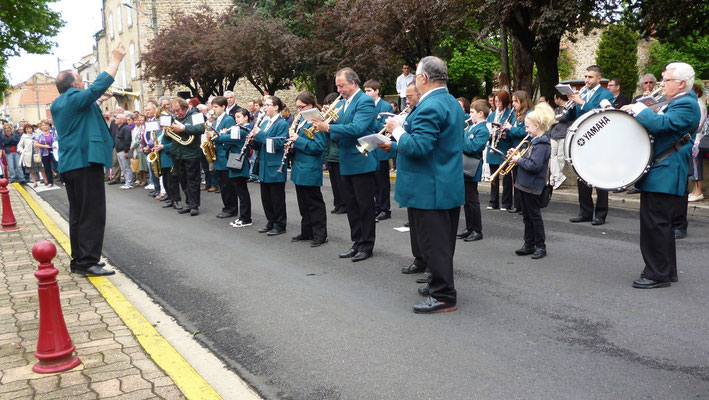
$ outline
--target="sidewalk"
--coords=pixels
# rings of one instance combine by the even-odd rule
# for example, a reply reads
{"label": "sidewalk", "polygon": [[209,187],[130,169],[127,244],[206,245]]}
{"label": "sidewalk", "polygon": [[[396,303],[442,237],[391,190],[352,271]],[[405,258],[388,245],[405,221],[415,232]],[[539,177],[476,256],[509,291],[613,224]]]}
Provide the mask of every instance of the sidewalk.
{"label": "sidewalk", "polygon": [[[173,381],[153,360],[141,345],[133,333],[96,288],[95,283],[107,278],[99,278],[95,281],[69,273],[69,257],[35,213],[14,187],[9,186],[14,215],[21,230],[0,233],[0,399],[94,399],[98,398],[143,399],[155,398],[178,399],[186,398]],[[63,313],[68,330],[82,364],[71,370],[56,374],[36,374],[30,370],[37,360],[34,356],[38,333],[37,279],[33,276],[38,264],[31,256],[31,248],[37,241],[50,240],[58,246],[54,265],[60,272],[57,277]]]}

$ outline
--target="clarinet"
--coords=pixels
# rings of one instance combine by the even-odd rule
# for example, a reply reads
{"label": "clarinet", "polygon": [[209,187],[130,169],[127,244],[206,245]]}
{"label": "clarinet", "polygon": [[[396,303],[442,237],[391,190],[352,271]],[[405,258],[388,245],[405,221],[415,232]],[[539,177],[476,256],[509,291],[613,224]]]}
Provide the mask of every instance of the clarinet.
{"label": "clarinet", "polygon": [[290,141],[290,136],[292,136],[297,128],[301,118],[300,111],[295,117],[289,129],[289,138],[285,141],[283,153],[284,152],[282,159],[280,167],[278,168],[277,172],[284,173],[285,169],[284,168],[287,162],[287,159],[292,146],[293,141]]}
{"label": "clarinet", "polygon": [[[243,145],[239,155],[239,160],[243,159],[243,157],[249,145],[249,144],[251,137],[251,132],[249,132],[249,133],[245,139],[245,141],[244,145]],[[262,120],[266,113],[262,113],[255,122],[254,127],[258,127],[260,124]]]}

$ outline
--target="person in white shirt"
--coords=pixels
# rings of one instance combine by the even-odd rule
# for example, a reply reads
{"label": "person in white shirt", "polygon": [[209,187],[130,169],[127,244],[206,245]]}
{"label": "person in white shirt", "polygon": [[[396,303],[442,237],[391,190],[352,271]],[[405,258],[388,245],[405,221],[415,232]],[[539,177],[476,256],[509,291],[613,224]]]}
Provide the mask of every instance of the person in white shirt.
{"label": "person in white shirt", "polygon": [[399,109],[402,110],[406,107],[406,89],[409,84],[414,81],[415,77],[414,75],[410,73],[411,69],[409,65],[405,63],[402,66],[402,74],[397,78],[396,85],[396,89],[399,96]]}

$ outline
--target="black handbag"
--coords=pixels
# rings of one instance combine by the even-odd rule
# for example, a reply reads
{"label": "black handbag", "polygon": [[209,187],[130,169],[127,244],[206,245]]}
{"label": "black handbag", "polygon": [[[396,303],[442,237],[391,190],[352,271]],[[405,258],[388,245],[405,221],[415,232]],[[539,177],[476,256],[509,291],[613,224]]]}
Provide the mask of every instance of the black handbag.
{"label": "black handbag", "polygon": [[702,136],[698,144],[698,148],[700,152],[702,152],[709,153],[709,134],[704,134],[706,135]]}
{"label": "black handbag", "polygon": [[244,159],[246,158],[245,154],[241,153],[234,153],[230,152],[228,156],[226,164],[227,168],[239,171],[243,168],[244,163]]}
{"label": "black handbag", "polygon": [[542,190],[542,191],[540,195],[540,208],[545,208],[549,205],[552,195],[553,191],[553,187],[551,184],[547,183]]}
{"label": "black handbag", "polygon": [[463,171],[464,175],[470,178],[474,178],[481,162],[481,160],[472,156],[467,155],[463,152]]}

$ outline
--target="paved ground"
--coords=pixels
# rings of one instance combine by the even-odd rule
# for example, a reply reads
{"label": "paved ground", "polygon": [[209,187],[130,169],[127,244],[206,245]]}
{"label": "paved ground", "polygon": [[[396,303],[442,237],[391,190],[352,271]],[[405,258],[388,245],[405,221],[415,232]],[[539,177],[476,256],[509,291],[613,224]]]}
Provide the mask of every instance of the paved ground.
{"label": "paved ground", "polygon": [[[108,187],[108,219],[105,252],[109,259],[163,305],[179,322],[268,398],[309,399],[398,399],[629,398],[684,399],[709,398],[709,344],[707,238],[709,234],[709,219],[691,217],[688,238],[678,242],[679,282],[666,289],[643,291],[629,287],[643,269],[638,246],[638,212],[612,208],[606,226],[576,225],[566,221],[577,212],[577,205],[555,201],[544,211],[549,257],[536,261],[513,253],[522,243],[522,217],[499,211],[483,211],[484,241],[459,244],[456,253],[456,283],[459,293],[459,311],[434,316],[413,314],[410,307],[420,300],[413,277],[400,274],[399,268],[411,261],[408,234],[393,231],[404,223],[405,211],[395,208],[393,219],[378,224],[375,258],[355,264],[335,256],[350,245],[346,217],[328,215],[330,242],[317,250],[289,240],[297,231],[298,213],[292,184],[287,184],[288,234],[269,239],[255,231],[264,221],[257,184],[249,185],[254,203],[254,226],[240,231],[213,217],[220,209],[219,195],[203,192],[202,214],[194,218],[163,209],[141,189],[126,191]],[[61,213],[66,213],[66,195],[60,191],[40,193]],[[331,203],[330,188],[323,189],[327,203]]]}
{"label": "paved ground", "polygon": [[[58,374],[41,375],[32,372],[31,368],[37,361],[34,356],[38,333],[38,318],[37,281],[34,275],[38,265],[31,255],[31,248],[37,241],[50,239],[51,235],[27,204],[15,190],[11,189],[12,205],[20,230],[0,233],[0,399],[93,399],[98,398],[145,399],[152,398],[179,399],[184,397],[173,382],[150,358],[127,327],[87,278],[69,274],[69,257],[59,245],[54,263],[60,273],[57,277],[65,322],[82,364],[72,370]],[[64,191],[53,191],[58,194]]]}

